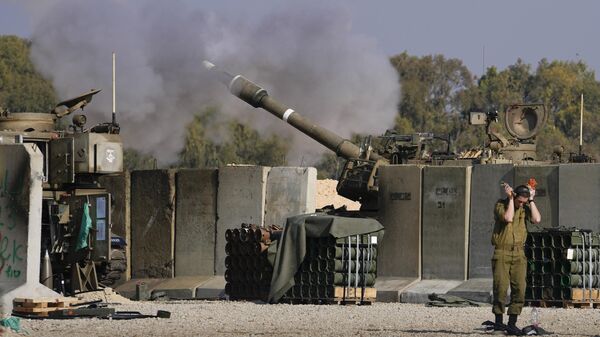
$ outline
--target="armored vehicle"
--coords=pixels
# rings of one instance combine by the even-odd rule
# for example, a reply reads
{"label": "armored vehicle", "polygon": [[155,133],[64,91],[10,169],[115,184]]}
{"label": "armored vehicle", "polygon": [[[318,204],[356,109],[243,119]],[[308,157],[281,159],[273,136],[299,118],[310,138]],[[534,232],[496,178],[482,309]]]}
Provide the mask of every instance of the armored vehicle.
{"label": "armored vehicle", "polygon": [[72,112],[85,107],[100,90],[92,90],[77,97],[60,102],[52,111],[43,113],[22,112],[12,113],[4,111],[0,115],[0,141],[34,143],[44,156],[41,258],[43,262],[40,282],[58,292],[71,293],[97,289],[99,284],[110,285],[120,278],[126,267],[123,239],[111,234],[111,195],[99,184],[99,178],[104,175],[119,173],[123,171],[123,151],[118,124],[114,121],[87,128],[85,114],[74,115],[65,129],[60,128]]}

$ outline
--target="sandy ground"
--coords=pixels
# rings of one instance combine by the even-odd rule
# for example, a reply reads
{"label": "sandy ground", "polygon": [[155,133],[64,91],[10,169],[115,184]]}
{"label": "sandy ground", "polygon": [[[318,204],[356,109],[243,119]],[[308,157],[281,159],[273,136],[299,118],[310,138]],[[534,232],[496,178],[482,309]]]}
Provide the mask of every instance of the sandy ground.
{"label": "sandy ground", "polygon": [[353,201],[338,195],[336,189],[337,184],[337,180],[327,179],[323,180],[317,180],[316,207],[318,209],[333,204],[336,209],[346,204],[348,210],[356,210],[360,209],[360,203]]}
{"label": "sandy ground", "polygon": [[[218,301],[179,301],[175,302],[132,302],[112,307],[119,311],[132,310],[155,315],[157,310],[168,310],[173,315],[168,319],[153,318],[124,321],[92,319],[52,320],[21,320],[23,334],[4,333],[8,336],[111,336],[302,336],[465,336],[492,335],[483,331],[480,324],[484,321],[492,318],[491,307],[447,308],[427,307],[423,305],[393,303],[376,303],[370,306],[306,305],[269,305],[240,302]],[[541,310],[541,326],[556,336],[598,336],[600,332],[600,309],[545,309]],[[530,308],[525,308],[519,323],[523,326],[530,317]]]}

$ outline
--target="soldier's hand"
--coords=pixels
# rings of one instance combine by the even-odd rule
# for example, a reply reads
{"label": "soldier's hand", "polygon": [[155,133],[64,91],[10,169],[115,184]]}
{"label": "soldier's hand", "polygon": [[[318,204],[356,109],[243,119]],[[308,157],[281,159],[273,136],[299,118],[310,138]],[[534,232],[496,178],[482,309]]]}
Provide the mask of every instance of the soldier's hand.
{"label": "soldier's hand", "polygon": [[530,187],[529,186],[530,198],[529,196],[529,201],[532,201],[534,198],[536,191],[536,190]]}
{"label": "soldier's hand", "polygon": [[511,198],[513,197],[513,191],[512,187],[508,184],[505,183],[504,186],[505,192],[508,197]]}

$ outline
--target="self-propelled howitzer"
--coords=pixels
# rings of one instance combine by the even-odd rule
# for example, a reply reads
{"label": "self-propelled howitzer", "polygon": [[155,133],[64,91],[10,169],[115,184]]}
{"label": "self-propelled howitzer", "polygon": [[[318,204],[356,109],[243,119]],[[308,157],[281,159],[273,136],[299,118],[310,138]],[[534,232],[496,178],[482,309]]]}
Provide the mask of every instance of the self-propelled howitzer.
{"label": "self-propelled howitzer", "polygon": [[216,69],[215,65],[205,60],[204,65],[207,69],[212,70],[219,80],[227,86],[231,93],[254,107],[264,109],[323,145],[347,161],[339,179],[337,190],[339,194],[352,200],[361,202],[362,208],[366,210],[376,209],[377,197],[377,187],[376,174],[378,166],[389,164],[389,160],[378,153],[374,152],[370,144],[370,140],[365,141],[360,147],[348,140],[323,127],[317,125],[288,106],[279,102],[270,96],[264,89],[240,75],[232,75],[226,72]]}

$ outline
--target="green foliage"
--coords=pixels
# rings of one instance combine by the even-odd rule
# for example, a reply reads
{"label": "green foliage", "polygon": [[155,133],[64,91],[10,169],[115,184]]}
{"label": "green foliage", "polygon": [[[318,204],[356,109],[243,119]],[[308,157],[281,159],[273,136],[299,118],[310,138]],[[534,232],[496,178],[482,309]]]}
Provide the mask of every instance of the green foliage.
{"label": "green foliage", "polygon": [[54,90],[50,82],[43,78],[35,69],[29,58],[29,52],[30,42],[15,36],[0,36],[0,110],[7,110],[13,112],[49,112],[56,103],[56,98]]}
{"label": "green foliage", "polygon": [[[220,114],[216,107],[208,107],[195,115],[194,119],[187,125],[184,148],[179,154],[179,166],[191,168],[208,167],[216,167],[229,164],[245,164],[271,166],[281,166],[286,165],[286,157],[289,150],[288,142],[276,135],[266,136],[261,135],[258,131],[239,121],[231,120],[224,122],[218,122],[216,117]],[[215,141],[209,134],[209,129],[211,134],[218,134],[226,136],[219,142]]]}
{"label": "green foliage", "polygon": [[281,137],[274,135],[268,137],[264,137],[256,130],[243,123],[236,121],[231,121],[226,125],[230,136],[230,140],[224,143],[219,149],[219,158],[222,165],[231,163],[240,164],[248,164],[270,166],[282,166],[286,165],[286,156],[289,150],[288,142],[284,141]]}
{"label": "green foliage", "polygon": [[130,148],[126,148],[124,151],[124,170],[129,171],[138,170],[142,170],[157,169],[157,162],[156,158],[149,154],[143,153],[134,149]]}
{"label": "green foliage", "polygon": [[394,129],[403,134],[417,132],[431,132],[450,135],[453,140],[457,139],[468,126],[465,120],[461,118],[461,112],[471,107],[472,95],[466,95],[474,86],[473,76],[459,59],[447,59],[441,55],[431,55],[422,57],[410,56],[405,52],[391,58],[391,63],[398,73],[401,86],[400,101],[398,108],[398,115],[395,121]]}
{"label": "green foliage", "polygon": [[219,162],[216,150],[216,145],[206,136],[206,126],[214,123],[218,110],[214,107],[209,107],[195,115],[193,120],[187,125],[184,147],[179,154],[179,166],[188,168],[211,167],[217,167]]}

